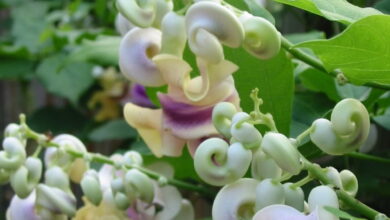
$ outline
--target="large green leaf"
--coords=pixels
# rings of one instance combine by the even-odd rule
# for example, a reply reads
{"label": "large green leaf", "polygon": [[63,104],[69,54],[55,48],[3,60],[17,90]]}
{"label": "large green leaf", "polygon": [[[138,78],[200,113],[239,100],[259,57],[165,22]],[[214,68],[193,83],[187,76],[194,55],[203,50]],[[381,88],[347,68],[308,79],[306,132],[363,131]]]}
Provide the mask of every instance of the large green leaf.
{"label": "large green leaf", "polygon": [[0,79],[18,79],[23,78],[28,75],[32,73],[33,73],[33,62],[29,60],[18,59],[6,58],[1,58],[0,63]]}
{"label": "large green leaf", "polygon": [[121,41],[121,37],[106,36],[102,36],[94,41],[89,40],[85,40],[80,47],[75,50],[69,57],[67,62],[78,61],[88,61],[100,64],[107,65],[114,65],[114,66],[118,65],[119,55],[119,46]]}
{"label": "large green leaf", "polygon": [[133,138],[137,136],[137,134],[135,130],[127,124],[124,120],[119,119],[117,120],[113,120],[106,123],[95,129],[89,134],[89,138],[94,141],[116,140],[131,138]]}
{"label": "large green leaf", "polygon": [[86,91],[92,84],[94,80],[91,72],[92,70],[92,65],[90,64],[78,62],[68,63],[67,65],[63,66],[65,59],[65,55],[60,54],[48,58],[42,61],[37,70],[37,74],[38,78],[46,88],[50,92],[68,99],[73,103],[77,103],[78,100],[82,93]]}
{"label": "large green leaf", "polygon": [[256,16],[265,18],[273,24],[275,24],[275,19],[272,15],[271,13],[258,3],[258,1],[252,0],[244,0],[244,1],[247,5],[251,13]]}
{"label": "large green leaf", "polygon": [[390,16],[386,15],[375,15],[363,19],[351,25],[341,34],[329,40],[319,40],[306,42],[296,45],[299,47],[304,47],[312,49],[317,56],[322,60],[327,70],[340,69],[349,80],[355,83],[360,84],[371,82],[383,84],[390,84],[390,51],[389,47],[390,43]]}
{"label": "large green leaf", "polygon": [[376,122],[388,130],[390,130],[390,108],[388,108],[383,115],[376,116],[373,118],[375,122]]}
{"label": "large green leaf", "polygon": [[275,0],[275,1],[296,7],[324,17],[330,20],[348,24],[352,23],[360,19],[371,15],[375,15],[382,14],[381,12],[375,9],[371,8],[361,8],[350,3],[345,0]]}
{"label": "large green leaf", "polygon": [[261,107],[262,112],[270,112],[273,116],[279,131],[287,135],[289,134],[290,120],[291,122],[293,89],[294,85],[293,78],[293,69],[291,60],[287,58],[285,51],[283,50],[274,58],[267,60],[260,60],[250,55],[242,49],[235,49],[225,48],[225,54],[227,59],[232,61],[239,66],[239,70],[234,75],[236,87],[241,99],[241,107],[248,112],[253,110],[253,103],[249,96],[252,89],[259,88],[259,94],[265,103]]}

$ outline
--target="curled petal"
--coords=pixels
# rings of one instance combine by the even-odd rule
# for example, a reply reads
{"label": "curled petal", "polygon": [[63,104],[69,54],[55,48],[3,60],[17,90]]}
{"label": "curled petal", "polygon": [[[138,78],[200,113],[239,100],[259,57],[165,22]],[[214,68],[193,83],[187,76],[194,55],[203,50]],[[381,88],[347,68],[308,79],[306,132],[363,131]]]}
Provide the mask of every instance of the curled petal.
{"label": "curled petal", "polygon": [[281,177],[282,173],[282,169],[278,166],[274,160],[268,156],[260,149],[259,149],[254,153],[251,166],[251,171],[252,177],[258,180],[261,180],[269,178],[274,179]]}
{"label": "curled petal", "polygon": [[125,188],[128,195],[134,198],[129,198],[132,199],[136,199],[138,198],[145,202],[150,203],[153,201],[154,193],[154,187],[152,181],[148,176],[141,172],[136,169],[131,169],[126,172],[124,179]]}
{"label": "curled petal", "polygon": [[212,185],[221,186],[235,181],[244,176],[249,167],[252,156],[252,152],[246,149],[239,143],[235,143],[230,146],[223,140],[219,138],[210,138],[199,145],[199,146],[195,153],[194,161],[195,169],[198,175],[206,182]]}
{"label": "curled petal", "polygon": [[266,179],[262,181],[261,181],[256,188],[256,199],[255,208],[257,211],[267,206],[275,204],[283,204],[285,200],[284,191],[282,184],[279,182],[274,182],[274,181],[270,179]]}
{"label": "curled petal", "polygon": [[174,220],[193,220],[195,219],[195,215],[193,206],[192,206],[191,202],[185,199],[184,198],[181,202],[181,208],[179,212],[173,219]]}
{"label": "curled petal", "polygon": [[283,185],[285,200],[285,204],[294,208],[302,212],[304,211],[304,204],[305,200],[304,193],[301,187],[295,187],[293,188],[291,187],[292,183],[284,183]]}
{"label": "curled petal", "polygon": [[17,195],[14,195],[12,199],[9,207],[7,211],[7,220],[41,220],[41,219],[37,214],[35,211],[35,204],[36,194],[34,190],[29,196],[24,199],[19,198]]}
{"label": "curled petal", "polygon": [[137,83],[147,86],[151,86],[155,87],[164,85],[165,83],[159,71],[156,66],[151,59],[154,56],[160,51],[161,37],[161,33],[159,30],[152,28],[142,29],[138,28],[134,28],[125,35],[121,42],[119,50],[119,64],[121,71],[125,77]]}
{"label": "curled petal", "polygon": [[254,214],[254,209],[256,194],[254,193],[259,182],[253,179],[244,178],[232,183],[225,186],[219,191],[214,201],[212,209],[212,220],[228,220],[247,219],[251,219]]}
{"label": "curled petal", "polygon": [[280,34],[276,29],[274,25],[264,18],[253,16],[248,13],[244,13],[240,18],[240,22],[241,22],[244,29],[245,34],[245,38],[243,43],[243,47],[250,53],[255,56],[261,59],[268,59],[278,54],[281,46],[281,38]]}
{"label": "curled petal", "polygon": [[13,189],[20,199],[21,198],[25,198],[29,196],[39,182],[42,174],[42,163],[40,159],[29,157],[25,162],[24,166],[21,166],[16,172],[11,175],[11,179],[10,182]]}
{"label": "curled petal", "polygon": [[245,122],[246,120],[250,119],[250,117],[247,113],[243,112],[239,112],[234,115],[234,116],[232,120],[231,133],[233,138],[237,141],[243,144],[246,148],[250,149],[251,148],[258,148],[260,145],[262,139],[262,135],[261,134],[254,126],[255,125]]}
{"label": "curled petal", "polygon": [[[132,0],[117,0],[116,3],[117,8],[121,14],[125,17],[132,23],[137,26],[142,27],[150,27],[152,24],[154,20],[156,15],[155,12],[155,0],[146,0],[142,1]],[[139,4],[140,1],[143,4]]]}
{"label": "curled petal", "polygon": [[81,187],[82,190],[84,194],[88,199],[88,200],[96,206],[98,206],[102,200],[103,196],[102,189],[101,191],[101,186],[97,172],[94,170],[87,170],[89,171],[85,172],[83,177],[80,183]]}
{"label": "curled petal", "polygon": [[178,215],[181,209],[182,205],[182,197],[180,193],[175,187],[167,185],[156,190],[156,195],[154,199],[153,203],[160,205],[163,209],[155,215],[155,220],[160,220],[171,219]]}
{"label": "curled petal", "polygon": [[264,135],[261,145],[263,151],[272,158],[274,159],[281,169],[294,175],[298,174],[302,170],[302,165],[300,161],[300,154],[296,148],[292,145],[289,139],[285,136],[281,134],[272,132],[269,132]]}
{"label": "curled petal", "polygon": [[212,117],[213,124],[218,131],[220,133],[225,137],[229,139],[231,138],[230,127],[231,129],[231,121],[234,115],[237,111],[235,105],[229,102],[220,102],[213,108]]}
{"label": "curled petal", "polygon": [[187,38],[185,28],[185,22],[184,17],[179,15],[174,12],[168,12],[164,17],[162,21],[162,25],[161,29],[162,33],[162,37],[161,54],[170,54],[181,58],[185,47],[186,40]]}
{"label": "curled petal", "polygon": [[230,47],[239,47],[244,37],[244,34],[242,26],[239,21],[233,13],[233,12],[217,3],[206,1],[202,1],[194,4],[188,9],[186,16],[186,25],[189,44],[192,51],[198,56],[212,63],[217,63],[224,59],[223,50],[221,43]]}
{"label": "curled petal", "polygon": [[333,189],[327,186],[321,185],[323,186],[318,186],[312,189],[309,195],[308,200],[310,211],[315,211],[317,208],[318,210],[319,219],[324,220],[338,220],[339,218],[331,213],[324,209],[324,206],[330,206],[338,209],[339,207],[338,198],[336,194]]}
{"label": "curled petal", "polygon": [[316,212],[314,212],[308,216],[306,216],[290,206],[277,204],[278,205],[273,205],[266,207],[263,209],[257,212],[253,218],[253,220],[320,220]]}
{"label": "curled petal", "polygon": [[37,198],[36,201],[36,205],[41,209],[45,209],[50,212],[54,214],[64,214],[68,216],[74,216],[76,212],[76,199],[73,195],[55,187],[51,187],[43,184],[39,184],[36,188],[36,194]]}
{"label": "curled petal", "polygon": [[118,13],[115,20],[115,26],[117,31],[123,36],[129,31],[135,27],[134,24],[133,24],[124,17],[124,16],[119,13]]}
{"label": "curled petal", "polygon": [[312,140],[320,149],[329,154],[338,155],[353,151],[363,145],[368,135],[370,126],[369,115],[366,109],[362,103],[355,99],[348,98],[341,101],[336,105],[332,112],[331,121],[324,119],[318,119],[312,124],[313,129],[310,135]]}
{"label": "curled petal", "polygon": [[0,152],[0,169],[10,170],[14,170],[19,168],[24,162],[26,158],[26,153],[23,145],[20,140],[14,137],[6,137],[3,141],[3,149],[5,150]]}
{"label": "curled petal", "polygon": [[340,172],[340,176],[342,185],[342,189],[352,196],[355,196],[358,190],[358,181],[355,175],[355,174],[348,170],[343,170]]}

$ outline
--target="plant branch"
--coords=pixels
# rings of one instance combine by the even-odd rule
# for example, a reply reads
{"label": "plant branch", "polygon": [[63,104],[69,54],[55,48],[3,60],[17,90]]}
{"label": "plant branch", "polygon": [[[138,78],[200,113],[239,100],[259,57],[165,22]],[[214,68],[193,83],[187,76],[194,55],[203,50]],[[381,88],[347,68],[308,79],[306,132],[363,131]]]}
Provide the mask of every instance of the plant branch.
{"label": "plant branch", "polygon": [[390,159],[376,156],[362,153],[356,152],[352,152],[345,155],[354,158],[366,160],[378,162],[383,163],[390,163]]}

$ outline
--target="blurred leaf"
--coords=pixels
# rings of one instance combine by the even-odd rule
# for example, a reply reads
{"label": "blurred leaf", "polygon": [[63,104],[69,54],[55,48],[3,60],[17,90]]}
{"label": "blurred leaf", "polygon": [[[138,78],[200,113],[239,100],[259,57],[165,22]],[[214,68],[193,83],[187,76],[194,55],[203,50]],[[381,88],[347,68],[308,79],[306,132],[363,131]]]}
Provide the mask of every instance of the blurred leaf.
{"label": "blurred leaf", "polygon": [[29,60],[18,59],[6,58],[1,58],[0,63],[0,79],[19,79],[24,78],[28,75],[33,73],[33,70],[34,62]]}
{"label": "blurred leaf", "polygon": [[351,25],[341,34],[329,40],[320,40],[305,42],[296,46],[301,47],[311,48],[314,52],[323,62],[328,71],[334,70],[339,68],[350,81],[360,84],[370,82],[386,84],[390,84],[390,51],[388,47],[390,44],[390,16],[386,15],[375,15],[363,19]]}
{"label": "blurred leaf", "polygon": [[34,130],[38,132],[47,132],[49,131],[56,135],[56,134],[65,133],[75,134],[81,131],[86,124],[87,120],[82,114],[70,106],[66,106],[62,108],[56,107],[45,107],[37,110],[30,115],[27,116],[27,122],[30,127]]}
{"label": "blurred leaf", "polygon": [[312,91],[325,93],[328,97],[330,99],[334,101],[336,101],[340,100],[340,97],[337,92],[336,85],[334,78],[321,72],[318,70],[312,68],[308,68],[300,74],[299,73],[299,77],[304,86]]}
{"label": "blurred leaf", "polygon": [[111,120],[95,129],[89,134],[89,139],[90,139],[97,142],[109,140],[118,140],[137,137],[137,135],[136,131],[131,127],[123,120],[121,119],[117,119],[119,120]]}
{"label": "blurred leaf", "polygon": [[140,139],[136,141],[137,142],[132,143],[130,149],[138,152],[143,155],[148,155],[150,156],[154,154],[151,151],[142,139]]}
{"label": "blurred leaf", "polygon": [[300,43],[306,41],[312,40],[323,39],[325,38],[325,33],[320,31],[311,31],[309,32],[301,33],[297,33],[284,35],[288,40],[294,44]]}
{"label": "blurred leaf", "polygon": [[316,14],[322,16],[322,14],[317,8],[313,2],[312,0],[274,0],[277,2],[293,6],[310,12],[314,14]]}
{"label": "blurred leaf", "polygon": [[336,216],[342,219],[357,220],[366,220],[362,218],[358,218],[353,216],[348,213],[341,210],[337,208],[329,206],[324,206],[324,209]]}
{"label": "blurred leaf", "polygon": [[390,108],[387,108],[387,109],[383,115],[373,117],[374,121],[380,125],[388,130],[390,130]]}
{"label": "blurred leaf", "polygon": [[46,14],[49,8],[49,3],[42,1],[29,1],[12,8],[11,15],[13,19],[13,23],[11,32],[14,39],[14,44],[18,46],[23,46],[27,48],[31,53],[36,53],[43,47],[46,42],[42,41],[41,35],[45,29],[48,24],[45,19]]}
{"label": "blurred leaf", "polygon": [[369,87],[362,86],[358,86],[351,84],[346,84],[342,85],[336,84],[337,89],[338,93],[341,97],[342,98],[353,98],[357,99],[361,101],[365,101],[368,97],[371,91],[371,88]]}
{"label": "blurred leaf", "polygon": [[69,56],[67,62],[80,61],[88,61],[104,65],[110,65],[117,66],[119,58],[119,46],[121,41],[121,37],[106,36],[102,36],[94,41],[88,40],[83,41],[82,45],[71,54]]}
{"label": "blurred leaf", "polygon": [[250,55],[242,49],[237,49],[225,48],[225,54],[227,59],[239,65],[239,70],[235,73],[233,75],[236,87],[241,99],[241,106],[245,111],[249,112],[253,110],[253,102],[250,98],[250,93],[255,87],[259,88],[259,96],[263,99],[264,103],[261,107],[262,112],[266,113],[268,112],[272,114],[278,129],[281,133],[288,135],[290,127],[292,109],[293,89],[294,85],[293,76],[293,69],[291,60],[287,58],[285,51],[281,50],[279,54],[273,58],[268,60],[260,60]]}
{"label": "blurred leaf", "polygon": [[269,11],[267,10],[255,0],[244,0],[247,5],[248,9],[249,8],[250,13],[256,16],[264,18],[269,21],[273,24],[275,24],[275,19]]}
{"label": "blurred leaf", "polygon": [[37,69],[37,76],[40,81],[46,88],[50,92],[59,96],[65,97],[75,104],[78,100],[82,93],[86,91],[93,83],[94,79],[91,73],[92,69],[92,65],[90,64],[78,62],[70,63],[64,66],[65,56],[61,54],[58,54],[45,59],[44,59]]}
{"label": "blurred leaf", "polygon": [[26,47],[11,45],[1,44],[0,47],[0,57],[5,56],[3,57],[14,58],[29,58],[31,57],[29,52]]}
{"label": "blurred leaf", "polygon": [[379,10],[384,13],[389,14],[390,14],[390,0],[382,0],[378,2],[374,5],[374,9],[375,8]]}

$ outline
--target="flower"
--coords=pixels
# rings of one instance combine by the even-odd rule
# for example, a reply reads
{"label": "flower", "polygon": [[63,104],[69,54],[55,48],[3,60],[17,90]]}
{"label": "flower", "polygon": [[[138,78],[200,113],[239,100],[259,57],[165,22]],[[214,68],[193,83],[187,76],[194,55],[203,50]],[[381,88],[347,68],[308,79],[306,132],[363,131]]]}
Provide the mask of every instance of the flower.
{"label": "flower", "polygon": [[83,198],[84,204],[85,204],[82,208],[78,210],[73,220],[103,220],[107,219],[114,220],[129,220],[130,218],[124,212],[108,202],[103,200],[99,205],[100,206],[96,206],[89,202],[87,199]]}
{"label": "flower", "polygon": [[36,194],[34,190],[28,197],[24,199],[20,199],[17,195],[14,195],[12,199],[9,207],[7,211],[6,218],[8,220],[21,220],[19,219],[28,220],[41,220],[41,219],[37,214],[35,210],[35,204]]}
{"label": "flower", "polygon": [[271,205],[264,208],[257,212],[253,218],[253,220],[320,220],[316,211],[312,212],[311,214],[307,216],[303,214],[294,208],[290,207],[291,206],[276,204],[278,205]]}

